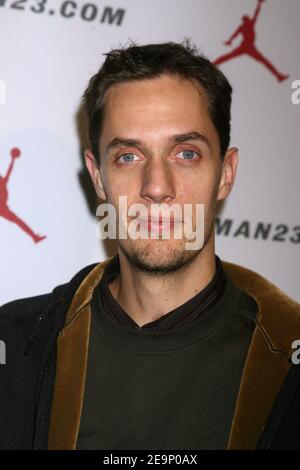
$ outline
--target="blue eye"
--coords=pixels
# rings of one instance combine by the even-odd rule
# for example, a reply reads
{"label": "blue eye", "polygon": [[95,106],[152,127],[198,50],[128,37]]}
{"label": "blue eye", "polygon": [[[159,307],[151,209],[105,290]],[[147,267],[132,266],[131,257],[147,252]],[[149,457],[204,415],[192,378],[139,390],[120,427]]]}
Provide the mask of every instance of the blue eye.
{"label": "blue eye", "polygon": [[124,153],[126,154],[122,154],[119,158],[119,160],[122,158],[124,158],[123,162],[125,163],[129,163],[133,161],[133,158],[130,158],[136,156],[135,154],[131,153]]}
{"label": "blue eye", "polygon": [[186,150],[179,152],[179,154],[183,154],[183,159],[185,160],[189,160],[193,159],[194,156],[198,157],[196,156],[200,155],[196,152],[191,150]]}

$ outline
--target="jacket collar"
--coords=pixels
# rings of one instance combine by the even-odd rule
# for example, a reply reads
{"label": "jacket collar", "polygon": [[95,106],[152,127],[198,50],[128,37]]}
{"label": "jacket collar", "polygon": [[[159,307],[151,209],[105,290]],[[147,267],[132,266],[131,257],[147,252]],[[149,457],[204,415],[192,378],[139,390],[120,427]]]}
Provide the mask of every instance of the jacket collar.
{"label": "jacket collar", "polygon": [[[300,306],[269,281],[255,272],[241,266],[223,261],[223,266],[227,274],[237,286],[255,299],[259,308],[256,327],[249,348],[243,372],[227,449],[254,449],[257,441],[263,429],[290,366],[288,359],[292,352],[292,341],[300,337]],[[74,296],[66,317],[65,326],[59,334],[57,342],[57,369],[51,415],[48,449],[75,449],[80,423],[87,363],[89,335],[91,316],[90,303],[94,289],[101,279],[104,269],[112,258],[110,257],[93,268],[80,285]]]}

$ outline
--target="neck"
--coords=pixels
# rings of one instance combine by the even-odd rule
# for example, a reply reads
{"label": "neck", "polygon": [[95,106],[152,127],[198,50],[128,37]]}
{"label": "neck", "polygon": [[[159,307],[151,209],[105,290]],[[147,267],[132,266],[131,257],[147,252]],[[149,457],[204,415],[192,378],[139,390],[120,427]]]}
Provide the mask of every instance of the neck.
{"label": "neck", "polygon": [[206,287],[215,275],[216,269],[214,244],[214,240],[212,237],[193,260],[185,265],[179,270],[170,274],[157,275],[155,276],[140,270],[131,264],[123,253],[119,249],[120,275],[108,285],[112,294],[119,304],[138,325],[142,326],[147,323],[155,320],[185,303]]}

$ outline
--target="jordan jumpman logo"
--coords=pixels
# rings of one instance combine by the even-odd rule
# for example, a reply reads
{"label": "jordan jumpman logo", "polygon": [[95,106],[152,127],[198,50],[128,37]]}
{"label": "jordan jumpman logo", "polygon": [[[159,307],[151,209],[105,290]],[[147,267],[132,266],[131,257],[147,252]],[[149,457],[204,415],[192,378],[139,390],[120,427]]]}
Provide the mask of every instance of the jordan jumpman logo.
{"label": "jordan jumpman logo", "polygon": [[280,82],[288,78],[290,76],[281,73],[273,66],[271,62],[258,51],[255,45],[256,34],[255,29],[256,22],[261,9],[262,2],[266,0],[258,0],[255,12],[252,18],[246,15],[242,16],[242,22],[228,40],[224,42],[224,45],[230,46],[232,42],[238,35],[242,35],[243,39],[240,45],[230,52],[221,56],[213,62],[215,65],[219,65],[224,62],[239,56],[246,54],[250,56],[265,66],[277,79]]}
{"label": "jordan jumpman logo", "polygon": [[46,238],[46,236],[41,236],[33,232],[33,230],[14,213],[10,209],[7,204],[8,195],[7,184],[13,168],[14,164],[16,158],[20,157],[21,153],[18,148],[13,148],[11,151],[11,161],[5,176],[4,177],[0,175],[0,215],[6,219],[16,224],[24,231],[37,243]]}

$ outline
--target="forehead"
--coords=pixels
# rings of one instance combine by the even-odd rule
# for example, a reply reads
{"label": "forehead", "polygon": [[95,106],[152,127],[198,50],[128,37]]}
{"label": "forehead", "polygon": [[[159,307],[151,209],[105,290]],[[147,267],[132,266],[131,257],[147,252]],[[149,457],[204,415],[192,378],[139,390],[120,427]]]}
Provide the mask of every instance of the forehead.
{"label": "forehead", "polygon": [[111,86],[108,90],[105,97],[105,116],[102,131],[103,140],[113,133],[137,134],[135,133],[154,134],[175,130],[182,131],[188,131],[197,127],[199,131],[215,132],[209,115],[206,95],[201,86],[190,80],[171,75],[163,75],[155,78],[131,81]]}
{"label": "forehead", "polygon": [[162,98],[161,91],[165,93],[164,98],[173,98],[174,93],[179,94],[181,98],[188,100],[193,96],[194,99],[196,95],[200,98],[204,99],[205,94],[200,84],[194,80],[185,78],[177,75],[167,74],[163,74],[157,77],[148,78],[137,80],[132,80],[110,86],[106,94],[106,102],[111,101],[117,98],[137,98],[146,95],[153,98],[157,97]]}

